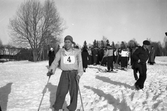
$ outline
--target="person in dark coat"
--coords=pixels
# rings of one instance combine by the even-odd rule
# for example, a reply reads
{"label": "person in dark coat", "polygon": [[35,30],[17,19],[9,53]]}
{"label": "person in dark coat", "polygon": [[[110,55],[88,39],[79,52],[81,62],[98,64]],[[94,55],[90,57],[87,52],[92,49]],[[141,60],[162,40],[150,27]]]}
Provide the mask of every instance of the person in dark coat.
{"label": "person in dark coat", "polygon": [[104,51],[102,47],[100,48],[99,49],[98,53],[99,57],[98,55],[99,59],[99,62],[101,65],[104,54]]}
{"label": "person in dark coat", "polygon": [[136,82],[135,85],[135,87],[137,90],[145,88],[144,87],[144,83],[146,79],[147,75],[146,73],[147,71],[146,61],[148,60],[149,54],[149,50],[150,42],[148,40],[144,40],[146,41],[143,41],[143,45],[142,47],[138,47],[133,54],[134,69],[138,69],[139,71],[139,77]]}
{"label": "person in dark coat", "polygon": [[92,51],[90,46],[88,49],[88,51],[87,49],[89,56],[88,54],[89,58],[88,61],[88,65],[91,65],[93,63],[92,60]]}
{"label": "person in dark coat", "polygon": [[82,54],[81,52],[82,57],[83,69],[85,73],[86,71],[86,70],[88,63],[89,55],[87,49],[87,47],[85,45],[82,49]]}
{"label": "person in dark coat", "polygon": [[101,61],[101,65],[104,66],[108,65],[107,64],[107,57],[104,57],[105,53],[106,55],[107,49],[108,48],[103,48],[103,57]]}
{"label": "person in dark coat", "polygon": [[153,65],[155,62],[155,50],[153,46],[152,45],[150,50],[148,63],[151,65]]}
{"label": "person in dark coat", "polygon": [[49,67],[50,67],[55,57],[55,53],[53,48],[51,47],[48,54],[49,60]]}
{"label": "person in dark coat", "polygon": [[134,47],[133,47],[131,51],[131,67],[132,67],[135,80],[139,79],[138,78],[137,72],[139,71],[138,68],[135,67],[135,63],[136,64],[134,60],[133,59],[133,54],[138,47],[138,46]]}
{"label": "person in dark coat", "polygon": [[97,65],[98,61],[98,50],[97,46],[95,46],[92,51],[93,61],[93,65]]}

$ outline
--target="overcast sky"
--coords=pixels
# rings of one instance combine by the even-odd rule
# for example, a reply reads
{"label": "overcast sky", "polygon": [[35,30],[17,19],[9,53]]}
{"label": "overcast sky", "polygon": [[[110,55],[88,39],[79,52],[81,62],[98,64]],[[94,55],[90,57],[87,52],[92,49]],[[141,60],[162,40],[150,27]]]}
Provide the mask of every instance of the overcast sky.
{"label": "overcast sky", "polygon": [[[73,36],[75,42],[82,45],[85,40],[89,43],[92,43],[94,39],[101,40],[103,36],[107,37],[110,41],[114,41],[116,43],[119,41],[124,41],[128,42],[129,40],[134,38],[141,44],[143,40],[148,38],[154,41],[160,41],[162,42],[165,36],[165,32],[167,32],[167,0],[55,0],[56,6],[61,17],[64,19],[67,29],[64,31],[63,36],[69,35]],[[0,0],[0,38],[5,45],[9,40],[9,31],[8,27],[9,23],[9,19],[13,17],[16,13],[16,11],[23,0]]]}

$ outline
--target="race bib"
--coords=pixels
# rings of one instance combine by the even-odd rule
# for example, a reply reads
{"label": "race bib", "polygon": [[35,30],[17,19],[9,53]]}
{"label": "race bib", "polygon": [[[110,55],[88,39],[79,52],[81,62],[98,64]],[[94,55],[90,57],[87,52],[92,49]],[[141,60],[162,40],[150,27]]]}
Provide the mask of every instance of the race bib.
{"label": "race bib", "polygon": [[63,59],[64,64],[74,64],[75,62],[75,56],[70,56],[72,55],[68,56],[64,56]]}

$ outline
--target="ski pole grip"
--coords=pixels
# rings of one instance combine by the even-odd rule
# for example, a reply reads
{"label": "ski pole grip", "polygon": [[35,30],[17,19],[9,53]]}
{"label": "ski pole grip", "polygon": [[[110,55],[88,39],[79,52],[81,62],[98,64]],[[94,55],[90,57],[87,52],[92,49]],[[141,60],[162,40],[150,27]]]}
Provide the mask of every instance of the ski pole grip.
{"label": "ski pole grip", "polygon": [[48,76],[54,75],[53,74],[53,70],[51,69],[52,70],[48,72],[47,75]]}

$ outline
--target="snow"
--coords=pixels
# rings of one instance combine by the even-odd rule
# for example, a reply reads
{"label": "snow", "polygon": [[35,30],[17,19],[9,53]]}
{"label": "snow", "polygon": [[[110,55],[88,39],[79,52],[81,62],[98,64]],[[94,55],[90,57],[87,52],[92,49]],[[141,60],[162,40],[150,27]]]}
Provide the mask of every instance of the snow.
{"label": "snow", "polygon": [[[126,71],[118,70],[118,73],[110,73],[98,72],[98,69],[105,69],[105,67],[99,66],[89,66],[86,71],[81,78],[79,83],[84,107],[85,111],[167,111],[167,57],[156,57],[156,65],[147,65],[148,70],[147,71],[147,78],[145,84],[145,89],[137,91],[134,89],[134,85],[135,81],[133,76],[133,72],[130,68]],[[55,97],[61,71],[60,69],[57,69],[55,74],[51,77],[47,85],[48,77],[46,76],[47,70],[48,61],[36,62],[37,63],[26,61],[13,61],[11,62],[0,63],[0,78],[1,76],[0,85],[0,104],[3,111],[37,111],[40,105],[40,111],[52,111],[51,107],[55,101]],[[69,94],[66,96],[66,100],[63,106],[65,108],[69,103],[70,99]],[[82,109],[81,104],[80,97],[78,94],[78,104],[77,109]],[[43,97],[42,103],[40,104],[42,98]],[[68,111],[67,109],[64,111]]]}

